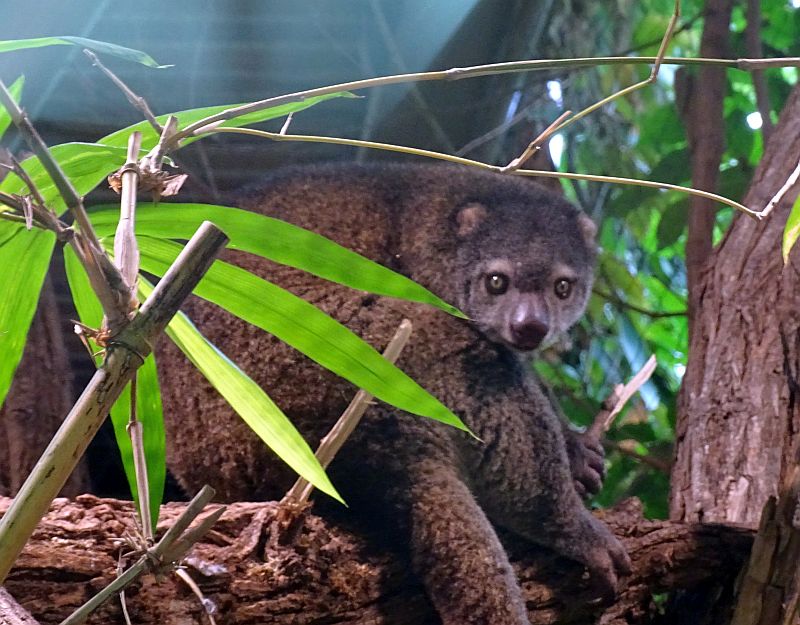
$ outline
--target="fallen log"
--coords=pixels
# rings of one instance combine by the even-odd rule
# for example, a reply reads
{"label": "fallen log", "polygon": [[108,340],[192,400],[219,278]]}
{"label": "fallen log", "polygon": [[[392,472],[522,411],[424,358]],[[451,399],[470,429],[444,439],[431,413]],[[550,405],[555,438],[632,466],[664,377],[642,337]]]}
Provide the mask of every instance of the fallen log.
{"label": "fallen log", "polygon": [[[294,625],[319,622],[358,625],[402,625],[438,623],[434,613],[403,555],[313,515],[303,515],[288,529],[277,522],[278,503],[232,503],[215,527],[191,552],[184,565],[201,590],[218,623]],[[506,541],[525,594],[532,624],[599,622],[605,625],[630,625],[650,622],[656,610],[652,595],[697,586],[709,581],[732,583],[748,554],[754,533],[751,529],[721,525],[690,524],[643,520],[637,501],[603,513],[603,517],[630,552],[634,568],[613,604],[601,606],[581,566],[507,536]],[[57,499],[23,552],[5,585],[8,592],[43,625],[59,622],[115,577],[120,553],[129,549],[124,538],[135,533],[131,503],[85,495],[73,500]],[[209,622],[201,602],[177,575],[144,576],[125,592],[127,608],[133,624],[172,625]],[[110,600],[92,615],[88,623],[123,622],[119,600]],[[183,504],[163,505],[158,527],[167,527],[183,509]],[[8,507],[10,499],[0,497],[0,514]]]}

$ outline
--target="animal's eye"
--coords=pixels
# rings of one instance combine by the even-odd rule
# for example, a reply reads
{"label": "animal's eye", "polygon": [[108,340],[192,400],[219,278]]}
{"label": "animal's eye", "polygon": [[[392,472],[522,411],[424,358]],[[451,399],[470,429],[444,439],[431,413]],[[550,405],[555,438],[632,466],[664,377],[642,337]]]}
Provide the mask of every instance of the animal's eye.
{"label": "animal's eye", "polygon": [[485,281],[486,290],[489,294],[496,295],[501,295],[507,291],[509,284],[509,279],[505,274],[499,273],[491,273],[486,276]]}
{"label": "animal's eye", "polygon": [[557,297],[561,299],[567,299],[571,293],[572,289],[572,284],[568,279],[562,278],[557,280],[554,284],[554,291]]}

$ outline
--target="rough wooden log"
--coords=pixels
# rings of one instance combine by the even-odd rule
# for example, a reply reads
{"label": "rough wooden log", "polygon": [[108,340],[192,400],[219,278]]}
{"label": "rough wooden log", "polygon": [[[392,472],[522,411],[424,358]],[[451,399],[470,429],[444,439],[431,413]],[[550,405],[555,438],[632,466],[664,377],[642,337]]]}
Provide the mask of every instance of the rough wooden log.
{"label": "rough wooden log", "polygon": [[[276,539],[275,503],[238,503],[230,506],[217,526],[186,560],[187,569],[216,611],[216,623],[271,624],[336,623],[358,625],[395,625],[437,623],[436,617],[402,554],[307,514],[298,528]],[[654,613],[653,594],[697,585],[709,579],[733,579],[749,552],[753,531],[733,526],[689,524],[644,520],[636,502],[605,513],[604,517],[631,554],[635,571],[612,606],[600,606],[581,567],[510,538],[506,540],[527,599],[532,624],[600,622],[606,625],[646,624]],[[114,578],[122,537],[133,532],[133,510],[129,502],[85,496],[73,500],[58,499],[23,552],[6,584],[8,590],[42,625],[58,622]],[[159,580],[147,575],[127,591],[127,604],[134,624],[207,623],[200,602],[175,575]],[[110,601],[92,616],[90,623],[121,622],[119,601]],[[182,503],[163,506],[160,527],[170,523],[182,511]],[[8,507],[9,499],[0,499],[0,513]]]}

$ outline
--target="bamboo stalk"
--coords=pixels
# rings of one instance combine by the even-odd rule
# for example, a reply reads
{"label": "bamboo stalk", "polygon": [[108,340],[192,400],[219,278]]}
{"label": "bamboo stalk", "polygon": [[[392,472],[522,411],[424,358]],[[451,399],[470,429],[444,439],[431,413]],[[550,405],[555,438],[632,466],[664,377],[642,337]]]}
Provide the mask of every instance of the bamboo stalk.
{"label": "bamboo stalk", "polygon": [[25,482],[7,512],[0,521],[0,584],[4,580],[39,520],[44,515],[53,499],[60,490],[121,392],[152,349],[154,341],[207,270],[228,240],[224,233],[209,222],[204,222],[169,269],[141,308],[139,313],[115,338],[109,345],[105,362],[97,371]]}

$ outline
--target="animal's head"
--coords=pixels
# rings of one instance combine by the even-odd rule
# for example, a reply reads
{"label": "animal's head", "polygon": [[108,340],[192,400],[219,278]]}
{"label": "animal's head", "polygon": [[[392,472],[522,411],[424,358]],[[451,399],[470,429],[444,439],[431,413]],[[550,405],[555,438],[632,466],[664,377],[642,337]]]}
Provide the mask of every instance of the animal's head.
{"label": "animal's head", "polygon": [[463,270],[459,305],[487,337],[520,352],[528,352],[550,341],[573,325],[583,313],[591,290],[596,252],[594,224],[590,219],[562,198],[534,185],[515,186],[507,191],[476,198],[457,207],[453,225],[459,238],[458,263]]}

